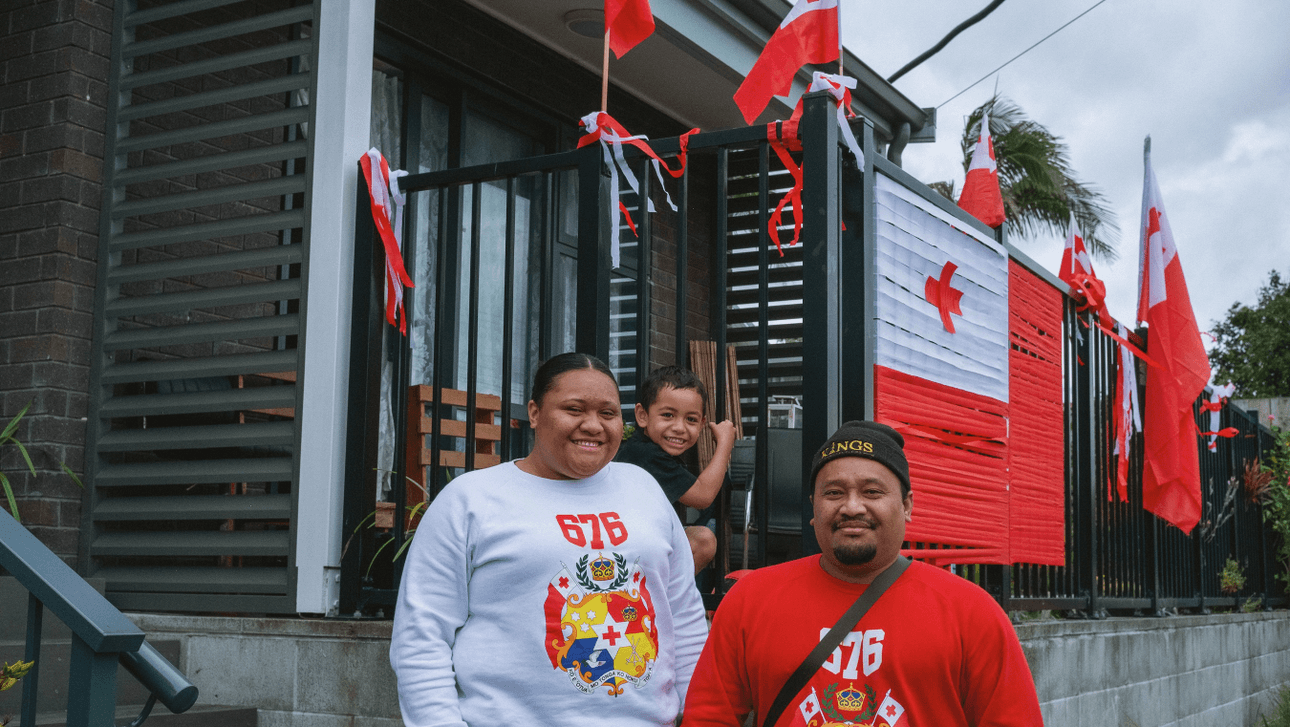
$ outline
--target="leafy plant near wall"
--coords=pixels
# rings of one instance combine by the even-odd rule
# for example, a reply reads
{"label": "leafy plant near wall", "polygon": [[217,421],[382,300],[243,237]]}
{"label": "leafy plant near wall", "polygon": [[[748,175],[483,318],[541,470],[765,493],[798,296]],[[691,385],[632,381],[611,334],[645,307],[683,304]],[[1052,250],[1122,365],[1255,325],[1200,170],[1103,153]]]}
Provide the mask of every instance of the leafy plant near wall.
{"label": "leafy plant near wall", "polygon": [[1245,584],[1246,578],[1240,565],[1235,559],[1229,558],[1219,575],[1220,577],[1220,588],[1223,593],[1234,594],[1241,590]]}
{"label": "leafy plant near wall", "polygon": [[1273,713],[1270,720],[1268,716],[1261,716],[1261,727],[1290,727],[1290,684],[1282,686],[1278,691],[1277,701],[1272,707]]}
{"label": "leafy plant near wall", "polygon": [[1264,506],[1264,517],[1278,535],[1277,556],[1281,569],[1277,576],[1290,589],[1290,430],[1274,428],[1275,444],[1271,452],[1267,453],[1266,460],[1272,475],[1262,499]]}
{"label": "leafy plant near wall", "polygon": [[[29,402],[18,414],[10,420],[0,433],[0,450],[7,446],[16,447],[33,478],[38,473],[26,448],[15,436],[16,432],[21,421],[33,403]],[[3,471],[0,471],[0,486],[3,490],[9,508],[15,520],[21,522],[21,518],[18,510],[11,483]],[[79,478],[65,463],[60,463],[61,469],[83,488],[83,485]]]}

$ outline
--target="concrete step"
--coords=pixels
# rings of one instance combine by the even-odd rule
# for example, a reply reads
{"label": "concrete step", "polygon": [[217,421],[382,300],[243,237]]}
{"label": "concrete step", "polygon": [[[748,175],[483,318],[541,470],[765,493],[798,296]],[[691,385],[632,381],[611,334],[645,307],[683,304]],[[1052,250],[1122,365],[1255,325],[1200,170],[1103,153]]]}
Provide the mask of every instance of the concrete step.
{"label": "concrete step", "polygon": [[[66,710],[71,645],[69,640],[41,640],[41,655],[36,666],[39,671],[37,703],[38,710]],[[148,691],[123,667],[118,669],[117,684],[117,703],[142,705],[148,697]],[[23,688],[21,682],[13,688],[0,693],[0,715],[20,713]],[[180,644],[177,639],[147,638],[148,642],[173,664],[179,665]],[[9,663],[23,659],[25,652],[25,641],[0,641],[0,660]],[[166,711],[164,707],[158,707],[162,711]]]}
{"label": "concrete step", "polygon": [[[186,712],[178,715],[170,713],[164,706],[157,704],[145,722],[146,727],[258,727],[257,709],[248,707],[232,707],[209,705],[196,705]],[[35,727],[66,727],[65,711],[37,713]],[[129,725],[138,715],[143,705],[125,705],[117,708],[114,721],[117,727]],[[7,727],[23,727],[16,717]],[[7,713],[0,709],[0,720]]]}

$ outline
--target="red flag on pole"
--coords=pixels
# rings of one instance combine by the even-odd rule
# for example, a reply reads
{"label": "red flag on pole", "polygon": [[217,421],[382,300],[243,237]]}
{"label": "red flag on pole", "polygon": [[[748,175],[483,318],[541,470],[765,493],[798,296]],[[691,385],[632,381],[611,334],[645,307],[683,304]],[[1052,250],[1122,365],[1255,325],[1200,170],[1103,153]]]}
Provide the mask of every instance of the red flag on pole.
{"label": "red flag on pole", "polygon": [[1072,212],[1070,218],[1065,248],[1061,262],[1058,277],[1073,287],[1078,287],[1075,282],[1075,276],[1081,274],[1093,276],[1094,272],[1090,257],[1087,252],[1081,235]]}
{"label": "red flag on pole", "polygon": [[609,35],[609,46],[617,58],[621,58],[634,47],[654,32],[655,24],[648,0],[605,0],[604,9],[606,31]]}
{"label": "red flag on pole", "polygon": [[774,95],[787,95],[791,90],[793,77],[802,66],[808,63],[827,63],[840,57],[838,0],[796,0],[795,4],[768,41],[762,52],[733,97],[750,126],[766,107]]}
{"label": "red flag on pole", "polygon": [[1005,213],[999,185],[997,165],[989,125],[988,113],[983,113],[981,121],[980,132],[967,172],[963,190],[958,202],[959,207],[992,228],[1002,225],[1005,220]]}
{"label": "red flag on pole", "polygon": [[1059,278],[1072,287],[1078,296],[1084,297],[1079,311],[1091,309],[1102,319],[1110,322],[1111,318],[1105,304],[1106,291],[1104,283],[1095,275],[1090,257],[1087,253],[1072,211],[1070,218],[1065,248],[1059,271]]}
{"label": "red flag on pole", "polygon": [[1139,305],[1137,319],[1148,324],[1150,355],[1160,366],[1148,366],[1144,407],[1144,456],[1143,489],[1144,507],[1188,534],[1200,520],[1202,508],[1196,426],[1192,406],[1212,374],[1191,305],[1180,260],[1150,161],[1148,143],[1145,165],[1140,254]]}

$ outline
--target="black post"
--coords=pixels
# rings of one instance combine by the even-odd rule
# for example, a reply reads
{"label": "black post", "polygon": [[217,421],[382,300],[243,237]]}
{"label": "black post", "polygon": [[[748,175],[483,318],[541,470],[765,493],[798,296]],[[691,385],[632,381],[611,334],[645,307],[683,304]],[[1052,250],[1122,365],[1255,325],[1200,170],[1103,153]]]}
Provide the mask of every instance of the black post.
{"label": "black post", "polygon": [[1093,501],[1096,448],[1093,419],[1096,396],[1094,381],[1095,350],[1091,327],[1081,325],[1089,319],[1087,314],[1075,314],[1076,331],[1083,329],[1082,342],[1077,346],[1078,370],[1075,402],[1077,431],[1075,436],[1076,510],[1079,526],[1076,531],[1078,539],[1076,550],[1078,567],[1076,579],[1077,588],[1086,600],[1086,614],[1092,618],[1096,608],[1096,532]]}
{"label": "black post", "polygon": [[[677,228],[676,233],[675,318],[675,363],[679,366],[688,367],[690,363],[688,356],[688,339],[686,333],[686,323],[688,315],[688,193],[689,164],[687,164],[679,180]],[[721,421],[721,409],[717,409],[716,421]],[[718,391],[724,386],[722,380],[717,380]],[[718,357],[723,353],[718,350]]]}
{"label": "black post", "polygon": [[[710,330],[716,343],[715,367],[716,375],[716,417],[719,422],[724,417],[727,406],[726,388],[727,374],[726,368],[727,356],[726,352],[728,245],[728,163],[729,151],[727,147],[721,147],[717,150],[716,173],[715,235],[716,253],[714,262],[711,266],[712,289],[715,300]],[[724,485],[718,496],[718,544],[716,558],[719,584],[729,571],[728,564],[729,554],[731,495],[730,487]],[[736,416],[741,416],[741,409],[738,404],[739,394],[738,389],[734,392]]]}
{"label": "black post", "polygon": [[758,147],[758,316],[756,469],[754,491],[757,531],[756,566],[766,566],[766,548],[768,536],[771,481],[769,475],[769,339],[769,254],[770,237],[768,232],[769,216],[769,144],[763,141]]}
{"label": "black post", "polygon": [[802,209],[795,212],[802,218],[803,339],[802,348],[802,447],[801,548],[804,553],[818,552],[810,524],[813,513],[808,497],[811,493],[810,468],[814,452],[841,423],[841,236],[839,128],[837,123],[835,100],[828,93],[819,92],[806,95],[799,131],[803,148],[802,170],[803,174]]}
{"label": "black post", "polygon": [[36,721],[39,672],[41,668],[41,642],[43,631],[43,605],[34,593],[29,593],[27,628],[24,660],[35,664],[23,680],[23,693],[21,705],[21,724],[26,725],[35,725]]}
{"label": "black post", "polygon": [[[874,266],[876,243],[874,187],[876,171],[873,164],[865,164],[863,169],[859,168],[849,154],[843,154],[841,169],[841,213],[845,227],[841,231],[841,355],[840,372],[841,420],[873,419],[873,375],[875,335],[872,325],[876,300],[876,287],[868,277]],[[873,122],[862,118],[861,143],[865,155],[876,156]]]}
{"label": "black post", "polygon": [[367,498],[369,477],[374,489],[374,467],[379,427],[379,407],[374,405],[379,399],[380,373],[384,350],[380,345],[371,345],[374,339],[379,340],[383,310],[379,296],[383,288],[384,262],[374,243],[374,224],[369,205],[361,203],[368,197],[364,176],[359,173],[355,198],[360,201],[356,212],[353,281],[349,375],[349,404],[346,428],[347,449],[341,532],[347,541],[352,537],[355,541],[342,552],[338,610],[341,615],[351,615],[357,610],[361,596],[361,578],[366,532],[355,534],[375,500]]}
{"label": "black post", "polygon": [[617,225],[619,220],[610,218],[606,213],[607,186],[604,181],[601,147],[595,143],[583,148],[578,168],[579,180],[577,294],[575,345],[578,351],[594,355],[607,363],[609,358],[610,322],[610,241],[605,229],[606,224]]}
{"label": "black post", "polygon": [[651,189],[650,166],[647,159],[641,162],[639,179],[640,191],[637,202],[638,216],[638,238],[636,264],[636,370],[634,386],[637,392],[650,371],[650,343],[653,269],[652,264],[652,215],[648,212]]}

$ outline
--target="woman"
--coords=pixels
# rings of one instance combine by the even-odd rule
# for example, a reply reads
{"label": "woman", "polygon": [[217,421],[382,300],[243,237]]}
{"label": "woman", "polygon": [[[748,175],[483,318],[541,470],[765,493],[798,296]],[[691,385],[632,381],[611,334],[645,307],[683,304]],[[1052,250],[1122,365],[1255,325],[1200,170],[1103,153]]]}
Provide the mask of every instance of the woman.
{"label": "woman", "polygon": [[569,724],[584,720],[625,725],[673,725],[707,633],[686,535],[659,487],[638,467],[612,462],[624,432],[617,383],[606,364],[586,354],[567,353],[549,359],[537,371],[527,411],[536,443],[527,458],[456,477],[432,502],[410,547],[394,620],[390,660],[398,678],[402,717],[409,727],[460,725],[480,727]]}

